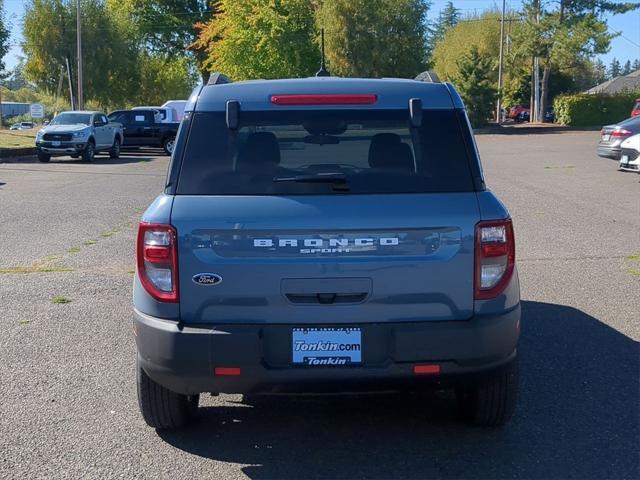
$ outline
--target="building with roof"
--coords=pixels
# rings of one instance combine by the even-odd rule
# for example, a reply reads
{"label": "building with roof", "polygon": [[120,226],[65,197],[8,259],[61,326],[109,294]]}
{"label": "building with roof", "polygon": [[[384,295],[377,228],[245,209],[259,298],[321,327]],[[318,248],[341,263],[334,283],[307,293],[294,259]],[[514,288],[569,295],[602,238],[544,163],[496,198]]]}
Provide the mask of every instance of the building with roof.
{"label": "building with roof", "polygon": [[637,70],[627,75],[616,77],[589,89],[584,93],[591,94],[614,94],[625,93],[640,92],[640,70]]}

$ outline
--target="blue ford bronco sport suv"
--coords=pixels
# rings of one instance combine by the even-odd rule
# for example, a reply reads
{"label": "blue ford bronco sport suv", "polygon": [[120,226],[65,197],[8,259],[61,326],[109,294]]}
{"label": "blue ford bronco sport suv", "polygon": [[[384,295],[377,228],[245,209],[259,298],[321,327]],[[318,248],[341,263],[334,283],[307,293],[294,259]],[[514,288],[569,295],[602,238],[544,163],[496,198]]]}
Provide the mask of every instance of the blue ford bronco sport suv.
{"label": "blue ford bronco sport suv", "polygon": [[507,209],[485,185],[473,134],[461,99],[451,84],[400,79],[350,79],[330,77],[288,80],[231,82],[218,73],[191,96],[176,141],[164,191],[144,213],[137,239],[137,271],[134,282],[134,330],[137,346],[137,380],[139,407],[147,424],[158,429],[181,427],[195,417],[200,393],[347,392],[397,389],[448,388],[455,390],[463,417],[484,426],[502,426],[514,412],[517,389],[516,353],[520,327],[520,302],[512,223]]}

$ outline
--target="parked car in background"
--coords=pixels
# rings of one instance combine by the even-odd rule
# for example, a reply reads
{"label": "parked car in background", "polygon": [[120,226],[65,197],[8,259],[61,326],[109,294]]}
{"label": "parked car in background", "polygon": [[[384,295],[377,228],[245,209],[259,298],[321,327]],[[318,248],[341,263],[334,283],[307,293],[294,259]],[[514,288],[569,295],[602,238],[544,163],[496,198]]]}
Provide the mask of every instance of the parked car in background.
{"label": "parked car in background", "polygon": [[154,110],[158,112],[160,119],[159,121],[162,123],[179,123],[178,114],[175,108],[169,107],[144,106],[142,107],[136,107],[132,110]]}
{"label": "parked car in background", "polygon": [[636,172],[640,174],[640,134],[636,134],[628,138],[621,143],[621,156],[619,166],[619,170]]}
{"label": "parked car in background", "polygon": [[34,122],[22,122],[11,125],[10,130],[28,130],[32,129],[36,126]]}
{"label": "parked car in background", "polygon": [[604,126],[601,131],[601,135],[597,150],[598,156],[616,160],[620,160],[621,156],[621,145],[624,140],[636,134],[640,133],[640,116],[636,116],[625,120],[617,124]]}
{"label": "parked car in background", "polygon": [[[519,123],[530,122],[530,109],[523,109],[516,118],[516,122]],[[553,109],[549,108],[545,112],[543,119],[543,123],[553,123],[555,120],[555,113]]]}
{"label": "parked car in background", "polygon": [[94,111],[70,111],[60,113],[51,121],[49,125],[39,130],[36,135],[37,156],[40,162],[48,162],[52,156],[70,155],[75,158],[81,157],[85,161],[90,162],[94,160],[95,153],[108,152],[111,158],[119,158],[123,137],[123,133],[120,125],[110,123],[105,113]]}
{"label": "parked car in background", "polygon": [[179,122],[183,120],[185,108],[187,101],[185,100],[169,100],[162,105],[162,107],[172,108],[176,111],[177,115],[177,121]]}
{"label": "parked car in background", "polygon": [[633,117],[640,116],[640,98],[639,98],[635,100],[635,103],[631,111],[630,117]]}
{"label": "parked car in background", "polygon": [[124,136],[123,147],[159,147],[163,149],[168,156],[172,154],[177,132],[179,127],[179,123],[162,123],[156,109],[140,109],[138,110],[123,110],[115,111],[109,114],[109,120],[122,125]]}
{"label": "parked car in background", "polygon": [[512,107],[511,107],[508,114],[508,118],[516,120],[520,114],[524,111],[529,111],[529,106],[517,105]]}

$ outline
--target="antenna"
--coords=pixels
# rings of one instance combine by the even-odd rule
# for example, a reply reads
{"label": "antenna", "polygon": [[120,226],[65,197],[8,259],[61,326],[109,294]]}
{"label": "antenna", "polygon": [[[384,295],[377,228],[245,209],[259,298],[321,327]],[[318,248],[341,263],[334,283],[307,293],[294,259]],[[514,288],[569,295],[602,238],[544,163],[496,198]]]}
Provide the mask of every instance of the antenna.
{"label": "antenna", "polygon": [[316,73],[316,77],[322,77],[331,76],[330,72],[325,68],[325,60],[324,37],[324,28],[322,28],[321,31],[321,65],[320,70]]}

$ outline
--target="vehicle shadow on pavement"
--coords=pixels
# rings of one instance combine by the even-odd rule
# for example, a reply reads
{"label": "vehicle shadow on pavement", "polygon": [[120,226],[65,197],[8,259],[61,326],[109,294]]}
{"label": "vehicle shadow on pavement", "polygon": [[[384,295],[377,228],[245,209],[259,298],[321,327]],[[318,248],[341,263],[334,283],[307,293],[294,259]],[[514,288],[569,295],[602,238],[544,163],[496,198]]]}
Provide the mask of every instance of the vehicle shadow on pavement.
{"label": "vehicle shadow on pavement", "polygon": [[282,478],[637,478],[639,473],[638,456],[639,432],[638,343],[581,311],[567,306],[525,301],[520,349],[522,382],[520,399],[515,418],[504,430],[488,430],[467,426],[458,419],[454,401],[450,394],[311,397],[253,397],[249,403],[200,408],[200,424],[182,431],[158,433],[166,442],[184,451],[214,460],[244,464],[243,472],[252,479]]}

